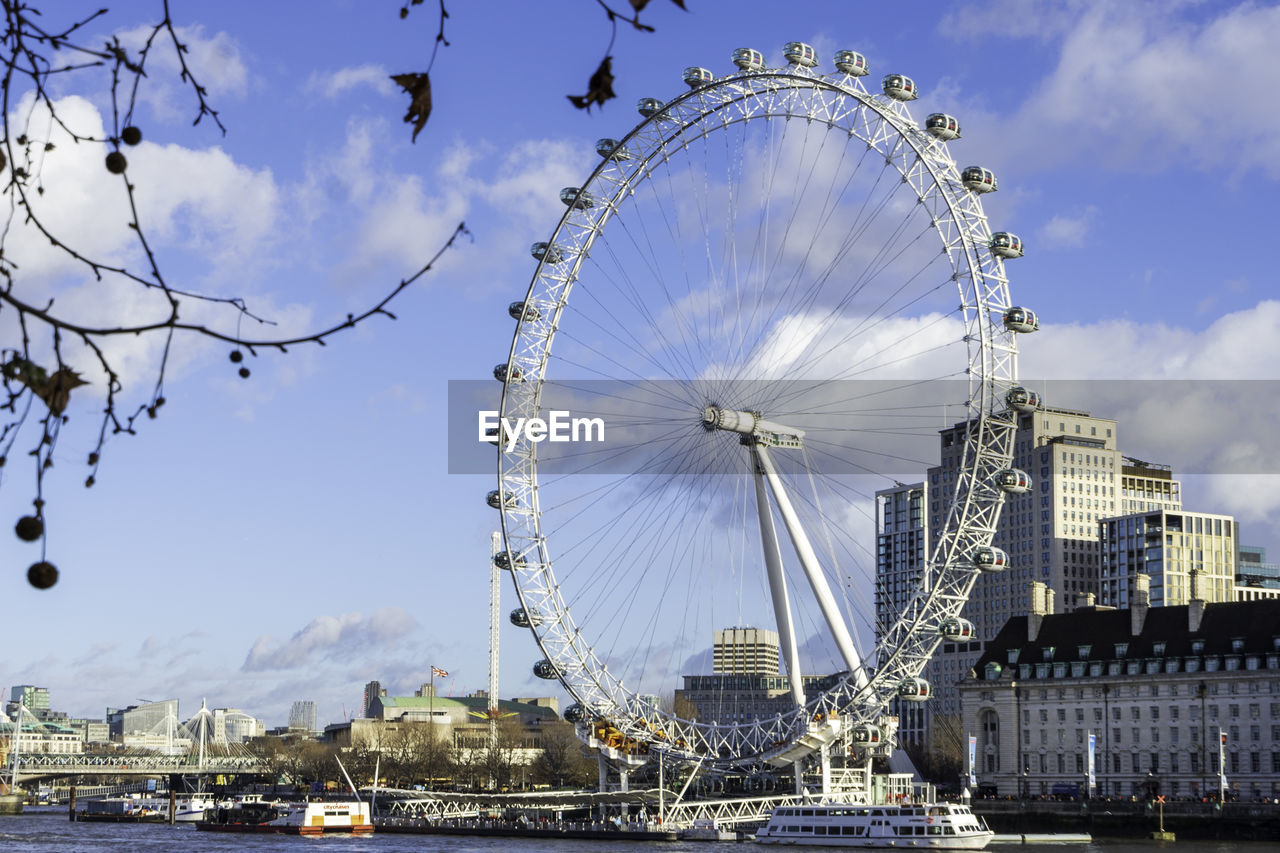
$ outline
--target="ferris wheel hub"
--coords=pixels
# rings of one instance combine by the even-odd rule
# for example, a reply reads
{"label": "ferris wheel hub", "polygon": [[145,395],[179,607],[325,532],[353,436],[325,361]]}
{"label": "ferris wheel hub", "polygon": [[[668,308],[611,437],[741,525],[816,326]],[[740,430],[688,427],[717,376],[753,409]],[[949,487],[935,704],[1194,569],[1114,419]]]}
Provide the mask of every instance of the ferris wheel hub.
{"label": "ferris wheel hub", "polygon": [[803,443],[804,430],[763,419],[759,412],[754,412],[721,408],[714,405],[707,405],[702,412],[702,425],[708,431],[721,430],[738,433],[750,437],[757,443],[777,447],[801,447]]}

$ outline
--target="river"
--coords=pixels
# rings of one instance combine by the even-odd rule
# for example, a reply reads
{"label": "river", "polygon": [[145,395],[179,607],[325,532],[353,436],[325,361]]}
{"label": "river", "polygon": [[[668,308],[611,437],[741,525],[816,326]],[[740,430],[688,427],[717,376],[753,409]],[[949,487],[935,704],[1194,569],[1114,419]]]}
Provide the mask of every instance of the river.
{"label": "river", "polygon": [[[80,823],[68,822],[65,811],[30,812],[17,816],[0,816],[0,850],[4,853],[121,853],[185,853],[189,851],[276,851],[315,850],[311,845],[321,844],[334,853],[468,853],[484,851],[555,853],[583,853],[603,849],[623,851],[651,850],[666,853],[709,853],[713,850],[756,849],[750,841],[741,845],[694,842],[612,842],[378,834],[362,838],[335,836],[305,839],[294,837],[209,834],[197,831],[192,825]],[[1258,842],[1182,841],[1174,843],[1123,840],[1067,845],[992,845],[987,849],[996,853],[1157,853],[1166,849],[1170,853],[1272,853],[1276,845]]]}

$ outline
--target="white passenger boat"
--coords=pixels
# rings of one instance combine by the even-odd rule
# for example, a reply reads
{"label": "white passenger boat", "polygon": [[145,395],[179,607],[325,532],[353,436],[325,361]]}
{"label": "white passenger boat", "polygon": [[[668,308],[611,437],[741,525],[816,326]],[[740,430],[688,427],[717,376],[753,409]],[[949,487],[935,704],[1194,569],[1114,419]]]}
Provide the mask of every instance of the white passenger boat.
{"label": "white passenger boat", "polygon": [[256,833],[275,833],[309,835],[336,833],[367,834],[375,831],[370,818],[370,804],[359,801],[330,801],[319,800],[285,806],[276,804],[256,803],[229,808],[220,808],[210,811],[205,820],[195,823],[197,830],[221,832]]}
{"label": "white passenger boat", "polygon": [[755,840],[761,844],[873,848],[925,848],[949,850],[982,850],[994,836],[983,820],[967,806],[948,803],[897,805],[827,804],[787,806],[774,809],[767,824],[756,833]]}

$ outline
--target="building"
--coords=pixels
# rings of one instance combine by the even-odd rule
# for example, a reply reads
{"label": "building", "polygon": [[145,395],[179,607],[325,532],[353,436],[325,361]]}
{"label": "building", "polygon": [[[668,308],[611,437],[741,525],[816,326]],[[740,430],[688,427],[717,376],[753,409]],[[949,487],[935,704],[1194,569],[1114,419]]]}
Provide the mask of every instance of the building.
{"label": "building", "polygon": [[310,732],[316,732],[316,706],[314,700],[296,700],[292,705],[288,721],[288,728],[292,730],[300,730]]}
{"label": "building", "polygon": [[[935,690],[929,720],[940,717],[957,722],[960,708],[956,685],[974,665],[984,646],[1010,618],[1030,610],[1032,582],[1044,584],[1064,611],[1095,604],[1101,574],[1098,520],[1117,514],[1125,460],[1118,448],[1118,432],[1115,420],[1095,417],[1084,411],[1047,407],[1019,416],[1014,442],[1013,466],[1029,473],[1033,486],[1027,493],[1006,497],[992,544],[1008,553],[1009,563],[1004,572],[984,572],[979,575],[962,615],[975,625],[974,641],[941,644],[924,674]],[[928,530],[942,530],[948,508],[947,496],[953,493],[960,472],[967,421],[940,431],[940,465],[927,470]]]}
{"label": "building", "polygon": [[[903,484],[875,492],[876,514],[875,635],[878,646],[886,631],[906,608],[920,581],[929,552],[928,517],[926,510],[929,503],[927,482]],[[898,742],[905,746],[922,747],[928,738],[931,703],[894,701],[890,712],[898,716]]]}
{"label": "building", "polygon": [[1102,543],[1102,575],[1099,601],[1104,605],[1128,608],[1136,577],[1144,575],[1150,578],[1150,605],[1155,606],[1185,605],[1194,597],[1210,602],[1233,601],[1236,581],[1236,556],[1239,545],[1239,526],[1231,516],[1162,509],[1104,519],[1098,522],[1099,537]]}
{"label": "building", "polygon": [[1241,545],[1238,550],[1237,559],[1237,572],[1235,582],[1235,600],[1251,600],[1280,597],[1280,565],[1266,561],[1266,549],[1262,547]]}
{"label": "building", "polygon": [[1146,462],[1126,456],[1123,460],[1121,481],[1120,500],[1116,508],[1119,515],[1164,509],[1177,510],[1181,508],[1181,483],[1172,478],[1171,466]]}
{"label": "building", "polygon": [[9,700],[6,704],[6,715],[12,718],[16,716],[20,704],[38,718],[43,719],[51,710],[49,689],[30,685],[20,685],[11,688]]}
{"label": "building", "polygon": [[112,739],[117,741],[127,734],[163,734],[170,728],[176,728],[178,719],[178,699],[148,702],[121,709],[107,708],[106,719]]}
{"label": "building", "polygon": [[[84,750],[84,740],[78,732],[71,728],[55,723],[43,723],[25,714],[21,723],[0,718],[0,744],[3,744],[3,758],[0,758],[0,767],[6,767],[9,760],[9,750],[13,747],[16,739],[16,748],[19,755],[42,754],[81,754]],[[15,739],[15,728],[18,734]]]}
{"label": "building", "polygon": [[746,627],[737,627],[714,631],[713,658],[713,672],[728,674],[754,674],[777,675],[779,671],[779,636],[776,631]]}
{"label": "building", "polygon": [[1141,796],[1154,788],[1170,798],[1215,795],[1219,786],[1220,753],[1228,790],[1243,799],[1280,797],[1280,600],[1205,603],[1198,598],[1185,605],[1150,607],[1144,576],[1139,576],[1128,610],[1094,607],[1061,614],[1034,612],[1009,620],[984,651],[973,672],[960,686],[964,731],[977,738],[976,782],[981,790],[1003,796],[1048,795],[1086,790],[1091,738],[1094,742],[1094,781],[1097,796]]}
{"label": "building", "polygon": [[379,681],[374,680],[367,683],[364,689],[361,716],[367,718],[372,716],[371,712],[374,700],[387,695],[387,691],[383,689]]}

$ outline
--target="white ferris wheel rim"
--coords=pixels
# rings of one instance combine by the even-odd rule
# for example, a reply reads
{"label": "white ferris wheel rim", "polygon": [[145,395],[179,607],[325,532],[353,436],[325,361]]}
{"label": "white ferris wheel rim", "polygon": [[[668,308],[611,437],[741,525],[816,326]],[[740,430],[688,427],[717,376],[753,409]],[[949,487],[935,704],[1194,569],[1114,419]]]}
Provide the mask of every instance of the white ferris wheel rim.
{"label": "white ferris wheel rim", "polygon": [[618,142],[631,159],[604,159],[580,188],[595,198],[593,207],[570,206],[547,243],[564,256],[542,258],[522,304],[537,307],[520,318],[508,358],[500,415],[514,418],[538,413],[554,339],[586,256],[625,193],[652,176],[682,145],[737,122],[799,118],[838,128],[885,157],[920,204],[928,206],[958,287],[968,355],[968,417],[979,425],[966,436],[964,468],[951,494],[945,529],[940,531],[916,596],[884,634],[868,684],[847,678],[809,700],[805,707],[770,719],[730,724],[694,722],[650,706],[611,672],[583,634],[561,592],[553,567],[554,532],[543,533],[536,445],[526,442],[512,450],[498,448],[498,475],[504,546],[522,608],[540,621],[529,628],[560,681],[591,718],[605,721],[631,743],[655,744],[671,752],[734,764],[760,761],[791,749],[817,718],[839,716],[848,723],[873,722],[881,716],[902,680],[918,677],[938,641],[939,622],[958,616],[977,573],[967,557],[976,548],[989,545],[1003,495],[990,478],[1011,461],[1011,426],[1003,396],[1016,382],[1016,345],[1000,317],[1011,305],[1002,259],[988,249],[991,232],[976,193],[965,188],[946,144],[922,132],[901,102],[867,92],[858,78],[845,75],[823,76],[799,65],[788,68],[738,72],[714,80],[665,104]]}

